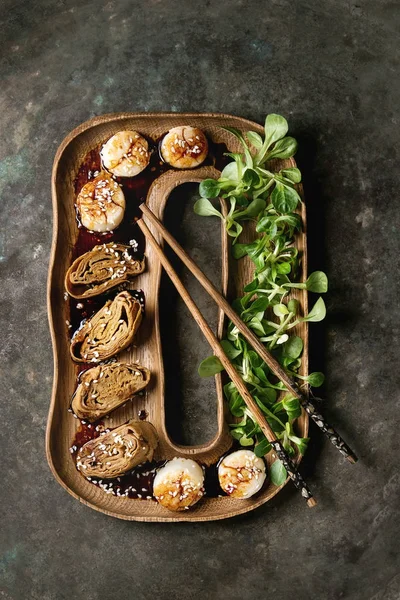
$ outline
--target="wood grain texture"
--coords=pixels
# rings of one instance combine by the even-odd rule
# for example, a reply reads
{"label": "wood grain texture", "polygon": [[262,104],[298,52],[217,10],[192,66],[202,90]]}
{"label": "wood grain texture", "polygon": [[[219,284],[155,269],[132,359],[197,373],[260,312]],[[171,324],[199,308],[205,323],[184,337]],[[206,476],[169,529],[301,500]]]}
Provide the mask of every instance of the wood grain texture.
{"label": "wood grain texture", "polygon": [[[51,469],[58,482],[71,494],[85,504],[103,513],[123,519],[145,521],[199,521],[223,519],[253,510],[275,496],[281,488],[268,483],[256,497],[248,500],[237,500],[226,497],[205,499],[189,511],[177,514],[171,512],[152,501],[119,498],[105,493],[85,480],[77,471],[69,450],[79,422],[67,412],[76,381],[76,369],[69,355],[69,333],[66,324],[68,317],[68,304],[64,299],[64,276],[71,263],[72,252],[78,233],[75,219],[73,183],[81,163],[87,152],[121,129],[134,129],[156,140],[171,128],[180,125],[194,125],[200,128],[215,142],[224,142],[231,151],[239,151],[237,141],[220,127],[226,126],[235,127],[243,131],[252,130],[262,133],[263,129],[260,125],[238,117],[217,114],[123,113],[97,117],[83,124],[69,134],[58,149],[53,166],[52,183],[53,211],[54,215],[52,247],[48,281],[48,310],[54,357],[54,381],[46,434],[46,454]],[[176,445],[168,437],[165,426],[164,401],[164,376],[158,314],[161,267],[147,246],[147,270],[132,283],[131,288],[143,288],[147,299],[146,317],[138,333],[133,350],[121,353],[119,357],[122,361],[137,362],[151,369],[152,381],[140,401],[140,407],[145,407],[149,420],[156,426],[161,440],[156,457],[170,458],[176,455],[190,457],[207,464],[213,462],[230,447],[231,441],[225,419],[226,408],[223,398],[221,377],[216,378],[218,433],[209,444],[190,447]],[[148,194],[147,203],[161,220],[169,194],[176,187],[185,182],[198,181],[206,177],[215,176],[210,167],[201,167],[191,171],[168,171],[154,182]],[[241,293],[243,286],[251,279],[253,268],[250,260],[228,261],[228,242],[224,231],[222,237],[223,269],[221,290],[232,298]],[[135,399],[113,413],[111,426],[116,426],[136,415],[139,401]],[[296,245],[302,254],[302,281],[307,277],[305,210],[304,203],[301,208],[304,227],[303,232],[297,236]],[[308,375],[308,328],[306,322],[293,330],[304,339],[304,354],[301,374]],[[308,435],[308,417],[304,411],[298,422],[298,431],[303,437]],[[303,311],[307,312],[307,292],[297,289],[295,295]],[[244,232],[242,240],[249,240],[255,235],[249,226]],[[220,313],[218,335],[222,333],[223,317]],[[272,463],[274,458],[271,452],[266,461]],[[293,166],[295,161],[283,161]]]}

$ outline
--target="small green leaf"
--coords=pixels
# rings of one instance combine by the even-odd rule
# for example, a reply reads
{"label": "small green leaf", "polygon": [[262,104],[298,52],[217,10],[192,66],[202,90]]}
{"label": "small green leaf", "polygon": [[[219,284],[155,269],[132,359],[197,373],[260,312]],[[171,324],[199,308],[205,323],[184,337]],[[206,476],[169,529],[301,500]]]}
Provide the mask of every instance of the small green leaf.
{"label": "small green leaf", "polygon": [[202,377],[209,377],[214,375],[224,370],[224,368],[219,358],[215,356],[209,356],[201,362],[198,368],[198,374]]}
{"label": "small green leaf", "polygon": [[242,177],[242,181],[244,185],[248,188],[253,187],[260,183],[260,177],[257,172],[253,169],[249,168],[247,168],[244,173]]}
{"label": "small green leaf", "polygon": [[285,177],[294,183],[299,183],[301,180],[301,173],[299,169],[295,167],[290,167],[288,168],[282,169],[279,174],[284,177]]}
{"label": "small green leaf", "polygon": [[285,118],[280,115],[276,114],[269,114],[266,118],[264,129],[265,129],[265,139],[264,144],[269,148],[271,144],[279,140],[285,136],[288,130],[288,124]]}
{"label": "small green leaf", "polygon": [[270,452],[271,448],[270,444],[266,438],[264,438],[255,445],[254,452],[256,456],[261,458]]}
{"label": "small green leaf", "polygon": [[294,138],[290,137],[285,137],[277,142],[271,150],[267,154],[266,159],[270,160],[274,158],[287,159],[293,156],[296,152],[298,147],[297,142]]}
{"label": "small green leaf", "polygon": [[264,297],[260,297],[255,300],[249,307],[249,308],[245,310],[243,314],[255,314],[261,312],[265,312],[269,304],[269,302],[268,298]]}
{"label": "small green leaf", "polygon": [[207,198],[201,198],[195,202],[194,207],[194,212],[201,216],[217,216],[222,219],[224,219],[222,215],[218,210],[214,208],[212,204]]}
{"label": "small green leaf", "polygon": [[304,317],[300,320],[311,322],[317,322],[321,321],[325,318],[326,314],[326,309],[324,301],[321,296],[316,302],[311,310],[306,317]]}
{"label": "small green leaf", "polygon": [[232,162],[227,164],[221,173],[221,179],[227,179],[235,183],[238,183],[240,178],[239,175],[238,165],[237,162]]}
{"label": "small green leaf", "polygon": [[299,451],[302,456],[304,455],[307,449],[309,440],[311,438],[300,438],[294,435],[289,435],[289,439],[294,443],[295,443]]}
{"label": "small green leaf", "polygon": [[303,342],[301,338],[297,336],[291,336],[285,344],[283,350],[284,354],[289,357],[294,359],[298,358],[301,354],[303,349]]}
{"label": "small green leaf", "polygon": [[328,290],[328,279],[325,273],[321,271],[316,271],[311,273],[306,282],[306,290],[317,293],[326,293]]}
{"label": "small green leaf", "polygon": [[244,287],[244,292],[248,292],[255,291],[258,287],[259,283],[258,278],[255,278],[255,279]]}
{"label": "small green leaf", "polygon": [[211,179],[206,179],[200,182],[199,189],[199,193],[202,198],[215,198],[219,196],[220,186],[217,180]]}
{"label": "small green leaf", "polygon": [[247,435],[243,435],[239,440],[240,445],[243,446],[251,446],[254,444],[254,440],[250,437],[247,437]]}
{"label": "small green leaf", "polygon": [[306,380],[309,384],[310,386],[314,387],[318,387],[322,386],[325,380],[325,375],[321,372],[314,372],[309,375]]}
{"label": "small green leaf", "polygon": [[247,250],[249,246],[248,244],[237,244],[232,247],[232,255],[235,259],[239,259],[246,255],[247,254]]}
{"label": "small green leaf", "polygon": [[279,486],[286,482],[287,476],[287,472],[282,462],[278,458],[272,465],[270,469],[270,475],[271,481],[274,485]]}
{"label": "small green leaf", "polygon": [[243,212],[245,212],[245,216],[248,218],[255,218],[264,210],[266,205],[266,201],[260,198],[255,198]]}
{"label": "small green leaf", "polygon": [[263,143],[263,140],[261,136],[257,133],[252,131],[248,131],[247,133],[246,131],[246,136],[251,145],[258,149],[262,147]]}
{"label": "small green leaf", "polygon": [[238,349],[232,344],[227,340],[221,340],[221,346],[222,346],[225,353],[230,360],[232,360],[238,356],[242,353],[242,350]]}
{"label": "small green leaf", "polygon": [[299,197],[297,193],[294,189],[287,186],[277,181],[271,196],[271,200],[274,207],[278,212],[283,213],[289,213],[294,211],[298,205]]}
{"label": "small green leaf", "polygon": [[290,299],[287,305],[290,312],[291,312],[295,315],[297,314],[299,307],[299,301],[295,299]]}
{"label": "small green leaf", "polygon": [[300,403],[298,399],[292,396],[285,396],[282,401],[282,406],[287,413],[289,420],[295,419],[301,416],[301,408]]}
{"label": "small green leaf", "polygon": [[[275,403],[277,395],[277,391],[275,389],[268,387],[263,388],[259,387],[257,390],[257,396],[263,404],[271,405]],[[264,374],[264,380],[268,381],[265,376],[261,367],[255,369],[256,374],[260,379],[260,374]]]}
{"label": "small green leaf", "polygon": [[245,157],[246,165],[247,167],[252,168],[253,166],[253,159],[250,152],[245,140],[241,132],[235,128],[227,127],[222,128],[232,134],[241,142],[243,149]]}
{"label": "small green leaf", "polygon": [[291,264],[288,262],[282,262],[284,263],[279,263],[276,265],[277,271],[280,274],[289,274],[291,270]]}
{"label": "small green leaf", "polygon": [[243,435],[245,435],[245,432],[243,427],[238,427],[231,430],[230,433],[233,438],[237,440],[240,440]]}
{"label": "small green leaf", "polygon": [[277,304],[273,307],[273,311],[275,315],[279,317],[283,317],[289,313],[287,306],[283,304]]}

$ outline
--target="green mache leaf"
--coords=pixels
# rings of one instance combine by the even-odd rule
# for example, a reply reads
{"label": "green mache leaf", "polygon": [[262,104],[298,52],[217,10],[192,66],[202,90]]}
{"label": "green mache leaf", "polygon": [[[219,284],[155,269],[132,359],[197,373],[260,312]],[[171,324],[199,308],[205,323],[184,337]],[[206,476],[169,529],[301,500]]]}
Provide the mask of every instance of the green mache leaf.
{"label": "green mache leaf", "polygon": [[261,320],[257,317],[253,317],[248,321],[247,325],[256,333],[260,336],[262,336],[266,334],[264,326]]}
{"label": "green mache leaf", "polygon": [[279,263],[276,265],[277,273],[282,274],[289,274],[291,270],[291,264],[288,262],[282,262],[284,263]]}
{"label": "green mache leaf", "polygon": [[248,292],[255,291],[258,287],[259,283],[258,278],[255,278],[255,279],[244,287],[244,292]]}
{"label": "green mache leaf", "polygon": [[261,136],[257,133],[252,131],[248,131],[247,133],[246,131],[246,136],[251,145],[258,149],[260,149],[261,148],[263,144],[263,140]]}
{"label": "green mache leaf", "polygon": [[243,446],[251,446],[254,444],[254,440],[250,437],[247,437],[247,435],[243,435],[239,440],[240,445]]}
{"label": "green mache leaf", "polygon": [[243,228],[238,222],[230,218],[228,218],[226,222],[226,230],[229,236],[230,236],[236,239],[234,239],[233,243],[234,245],[236,241],[241,232],[242,232]]}
{"label": "green mache leaf", "polygon": [[247,353],[251,366],[253,370],[259,367],[263,364],[263,361],[261,357],[253,350],[248,350]]}
{"label": "green mache leaf", "polygon": [[301,408],[299,400],[296,397],[286,396],[282,401],[282,405],[285,411],[287,412],[289,420],[295,419],[301,416]]}
{"label": "green mache leaf", "polygon": [[227,164],[221,173],[221,179],[226,179],[230,180],[234,183],[238,183],[239,181],[239,175],[238,166],[236,162],[232,162]]}
{"label": "green mache leaf", "polygon": [[260,312],[265,312],[265,311],[269,305],[269,301],[268,298],[264,297],[260,297],[253,301],[251,305],[243,312],[245,313],[254,315]]}
{"label": "green mache leaf", "polygon": [[328,279],[325,273],[321,271],[316,271],[311,273],[306,282],[306,290],[317,293],[326,293],[328,290]]}
{"label": "green mache leaf", "polygon": [[266,205],[266,201],[260,198],[256,198],[250,203],[243,213],[248,218],[255,218],[264,210]]}
{"label": "green mache leaf", "polygon": [[230,433],[233,438],[239,440],[244,434],[245,436],[245,431],[243,427],[237,427],[233,429],[231,429]]}
{"label": "green mache leaf", "polygon": [[229,409],[233,416],[238,417],[242,417],[244,413],[245,404],[238,391],[233,383],[234,382],[230,382],[224,386],[224,394],[228,401]]}
{"label": "green mache leaf", "polygon": [[306,317],[303,317],[302,321],[314,322],[318,322],[323,320],[326,315],[326,307],[324,301],[321,296],[316,302],[311,310]]}
{"label": "green mache leaf", "polygon": [[[257,390],[257,395],[259,399],[262,403],[266,403],[270,405],[274,404],[276,400],[277,392],[275,389],[268,387],[262,388],[260,386]],[[258,377],[259,375],[262,370],[260,367],[255,369],[255,372]],[[265,378],[265,373],[264,376]]]}
{"label": "green mache leaf", "polygon": [[241,142],[243,149],[245,157],[246,165],[247,167],[252,168],[253,166],[253,159],[250,152],[245,140],[241,132],[235,128],[227,127],[222,128],[224,129],[232,134]]}
{"label": "green mache leaf", "polygon": [[289,300],[288,305],[287,303],[288,309],[288,310],[294,314],[295,315],[297,314],[299,307],[299,301],[293,298],[294,299]]}
{"label": "green mache leaf", "polygon": [[253,169],[249,168],[247,168],[244,173],[242,177],[242,181],[243,183],[247,188],[254,187],[260,183],[260,177],[258,173]]}
{"label": "green mache leaf", "polygon": [[306,380],[308,382],[310,386],[314,387],[318,387],[322,386],[325,380],[325,375],[321,372],[315,372],[310,374]]}
{"label": "green mache leaf", "polygon": [[214,208],[211,202],[206,198],[199,198],[194,205],[194,212],[201,216],[217,216],[222,219],[224,219],[222,215],[218,210]]}
{"label": "green mache leaf", "polygon": [[300,438],[294,435],[290,435],[289,438],[293,443],[295,443],[301,455],[302,455],[303,457],[306,452],[308,445],[309,439],[311,438]]}
{"label": "green mache leaf", "polygon": [[238,349],[232,344],[227,340],[221,340],[221,345],[225,353],[230,360],[234,359],[242,353],[242,350]]}
{"label": "green mache leaf", "polygon": [[284,185],[280,182],[276,182],[276,184],[272,192],[271,196],[271,200],[274,207],[278,212],[283,213],[289,213],[294,211],[298,205],[299,197],[297,193],[294,189]]}
{"label": "green mache leaf", "polygon": [[270,444],[266,438],[264,438],[256,444],[254,448],[254,452],[256,456],[261,458],[270,452],[271,448]]}
{"label": "green mache leaf", "polygon": [[[256,231],[259,232],[268,232],[270,236],[270,237],[274,237],[274,233],[271,231],[275,222],[275,217],[272,217],[268,215],[265,216],[260,218],[257,223],[256,227]],[[275,230],[277,229],[275,226]]]}
{"label": "green mache leaf", "polygon": [[264,129],[265,129],[265,138],[264,145],[268,148],[275,142],[276,142],[285,136],[288,130],[288,124],[285,118],[280,115],[276,114],[269,114],[266,118]]}
{"label": "green mache leaf", "polygon": [[249,244],[237,244],[232,247],[232,255],[235,259],[239,259],[243,257],[247,254],[247,249],[249,248]]}
{"label": "green mache leaf", "polygon": [[217,180],[211,179],[206,179],[200,182],[199,189],[199,193],[202,198],[215,198],[219,196],[220,186]]}
{"label": "green mache leaf", "polygon": [[296,140],[291,137],[285,137],[277,142],[272,149],[268,152],[267,156],[267,160],[270,160],[274,158],[287,159],[292,157],[296,153],[298,145]]}
{"label": "green mache leaf", "polygon": [[209,356],[201,362],[198,368],[198,372],[201,377],[209,377],[214,375],[224,370],[224,368],[219,358],[215,356]]}
{"label": "green mache leaf", "polygon": [[249,203],[248,198],[243,194],[235,194],[235,196],[236,204],[241,207],[247,207]]}
{"label": "green mache leaf", "polygon": [[289,314],[289,312],[287,306],[283,304],[277,304],[273,307],[273,311],[275,315],[279,317],[283,317]]}
{"label": "green mache leaf", "polygon": [[279,486],[286,482],[287,476],[287,472],[282,462],[278,458],[271,466],[270,471],[270,475],[271,481],[274,485]]}
{"label": "green mache leaf", "polygon": [[291,167],[283,169],[282,169],[279,174],[288,179],[293,183],[300,183],[301,179],[301,173],[299,169],[295,167]]}
{"label": "green mache leaf", "polygon": [[283,353],[287,356],[294,359],[298,358],[301,354],[303,350],[303,342],[301,338],[297,336],[291,336],[285,344],[283,348]]}
{"label": "green mache leaf", "polygon": [[240,417],[244,415],[245,405],[239,394],[236,395],[238,396],[233,396],[229,402],[228,403],[229,409],[232,415],[236,417]]}

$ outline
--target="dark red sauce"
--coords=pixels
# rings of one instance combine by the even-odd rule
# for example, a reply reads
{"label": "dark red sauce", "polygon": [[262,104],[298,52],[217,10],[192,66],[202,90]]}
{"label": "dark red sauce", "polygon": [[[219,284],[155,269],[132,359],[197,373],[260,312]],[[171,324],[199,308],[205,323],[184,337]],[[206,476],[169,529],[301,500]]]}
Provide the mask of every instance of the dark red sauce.
{"label": "dark red sauce", "polygon": [[[145,240],[135,221],[142,214],[138,206],[145,201],[150,187],[154,180],[171,168],[167,163],[163,162],[159,154],[159,143],[161,139],[155,141],[147,138],[151,155],[150,162],[147,168],[134,178],[113,178],[120,184],[126,198],[126,208],[123,223],[114,231],[103,234],[92,233],[82,226],[77,216],[78,237],[72,253],[72,260],[92,249],[95,245],[112,242],[128,244],[134,240],[133,246],[136,250],[133,255],[139,259],[143,257],[145,249]],[[108,480],[95,478],[87,478],[92,484],[102,488],[106,492],[118,496],[148,499],[152,498],[154,477],[157,469],[164,465],[165,461],[153,462],[139,466],[123,476]],[[107,293],[96,297],[80,300],[69,298],[70,318],[70,329],[71,337],[84,321],[89,318],[102,307],[107,299],[113,297],[121,288],[114,288]],[[96,177],[101,168],[100,154],[101,144],[87,153],[80,167],[74,183],[74,188],[76,196],[87,182]],[[71,446],[71,453],[74,460],[77,452],[85,443],[100,436],[105,431],[109,431],[101,420],[91,424],[81,421],[81,425],[76,434]],[[209,141],[208,157],[201,166],[211,165],[221,171],[229,160],[224,154],[227,150],[225,144],[216,144]],[[218,463],[209,467],[204,467],[206,496],[215,497],[225,494],[219,486],[217,471]],[[82,363],[77,368],[77,383],[81,373],[94,365]],[[145,296],[143,290],[129,291],[144,302]],[[143,409],[138,412],[139,420],[146,420],[147,412]]]}

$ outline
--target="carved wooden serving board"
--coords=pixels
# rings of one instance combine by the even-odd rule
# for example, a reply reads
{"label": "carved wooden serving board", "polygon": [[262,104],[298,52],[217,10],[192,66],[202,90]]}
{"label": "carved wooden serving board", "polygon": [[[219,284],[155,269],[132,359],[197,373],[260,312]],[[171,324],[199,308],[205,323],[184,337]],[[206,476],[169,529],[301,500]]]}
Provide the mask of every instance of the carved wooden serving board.
{"label": "carved wooden serving board", "polygon": [[[48,462],[57,481],[72,495],[88,506],[108,515],[128,520],[151,521],[204,521],[222,519],[250,511],[271,499],[283,486],[277,487],[268,481],[259,494],[247,500],[239,500],[227,497],[205,498],[190,510],[174,514],[151,500],[130,499],[109,494],[87,481],[77,470],[70,451],[71,444],[80,423],[68,411],[76,384],[77,368],[69,356],[70,333],[66,324],[69,318],[69,303],[65,300],[64,278],[71,261],[78,234],[74,204],[75,198],[74,182],[84,157],[118,131],[133,129],[156,141],[171,128],[181,125],[199,126],[214,143],[225,143],[230,152],[241,151],[236,138],[221,128],[226,126],[263,133],[263,128],[255,123],[238,117],[218,114],[134,113],[102,115],[82,124],[67,136],[57,151],[52,172],[53,224],[53,238],[48,280],[48,311],[54,358],[54,380],[46,434],[46,450]],[[168,435],[165,424],[164,375],[159,319],[159,295],[161,267],[151,248],[146,247],[146,270],[131,283],[131,289],[143,289],[146,300],[146,314],[132,349],[121,353],[119,357],[122,361],[139,363],[151,369],[152,379],[139,406],[145,406],[149,421],[156,426],[160,439],[155,459],[169,459],[175,456],[190,457],[206,465],[214,463],[230,448],[232,441],[227,424],[229,420],[223,395],[221,375],[216,376],[217,433],[214,439],[206,444],[188,447],[175,444]],[[146,203],[161,220],[171,191],[185,182],[198,182],[207,177],[218,177],[219,173],[213,166],[203,166],[196,169],[183,171],[171,169],[160,175],[149,187]],[[247,258],[237,261],[229,260],[230,250],[226,233],[221,230],[222,272],[221,290],[233,298],[242,294],[243,287],[252,279],[252,266]],[[302,256],[302,282],[307,278],[306,244],[306,211],[302,203],[303,232],[297,236],[296,244]],[[137,418],[137,403],[135,399],[113,413],[113,427],[131,418]],[[308,375],[308,334],[307,323],[303,323],[293,331],[305,341],[301,375]],[[308,417],[304,411],[297,424],[301,437],[307,437]],[[307,291],[296,290],[295,297],[300,301],[302,310],[307,312]],[[254,234],[249,227],[245,228],[240,241],[249,241]],[[224,319],[219,315],[218,335],[222,335]],[[267,464],[273,462],[273,456],[266,456]],[[280,161],[293,166],[295,161]],[[156,238],[160,241],[158,234],[152,230]]]}

